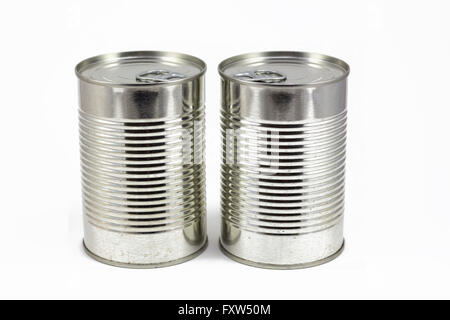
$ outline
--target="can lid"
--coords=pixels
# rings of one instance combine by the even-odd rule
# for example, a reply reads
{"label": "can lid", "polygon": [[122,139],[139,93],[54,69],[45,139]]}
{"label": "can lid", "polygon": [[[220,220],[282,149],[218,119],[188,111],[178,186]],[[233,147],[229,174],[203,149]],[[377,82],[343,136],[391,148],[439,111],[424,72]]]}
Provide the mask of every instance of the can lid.
{"label": "can lid", "polygon": [[349,68],[348,64],[339,59],[316,53],[280,51],[276,52],[269,52],[251,53],[235,56],[225,60],[219,65],[219,72],[221,76],[227,79],[248,84],[278,86],[317,86],[334,82],[341,80],[347,77],[349,73]]}
{"label": "can lid", "polygon": [[171,52],[153,51],[133,51],[107,54],[101,55],[86,59],[78,64],[75,69],[77,76],[84,81],[96,84],[111,86],[141,86],[171,84],[189,81],[203,74],[206,70],[206,64],[201,60],[195,57],[184,54]]}

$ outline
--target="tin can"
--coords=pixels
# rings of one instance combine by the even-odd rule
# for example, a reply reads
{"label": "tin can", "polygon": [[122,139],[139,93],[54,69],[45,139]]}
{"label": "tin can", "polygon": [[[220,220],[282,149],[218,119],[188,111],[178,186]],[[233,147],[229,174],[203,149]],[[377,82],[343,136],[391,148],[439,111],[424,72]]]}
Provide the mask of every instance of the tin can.
{"label": "tin can", "polygon": [[99,261],[116,266],[139,268],[148,268],[172,265],[186,261],[200,254],[207,244],[205,220],[204,125],[204,76],[207,65],[199,59],[185,54],[151,51],[141,51],[101,55],[82,61],[76,67],[76,73],[79,79],[79,118],[84,228],[84,245],[88,254]]}
{"label": "tin can", "polygon": [[314,266],[331,260],[340,254],[343,249],[344,177],[346,138],[346,92],[349,67],[345,62],[325,55],[301,52],[263,52],[235,56],[224,61],[219,65],[222,87],[222,101],[221,116],[223,156],[221,174],[222,227],[221,236],[221,246],[224,253],[233,259],[249,265],[267,268],[290,269]]}

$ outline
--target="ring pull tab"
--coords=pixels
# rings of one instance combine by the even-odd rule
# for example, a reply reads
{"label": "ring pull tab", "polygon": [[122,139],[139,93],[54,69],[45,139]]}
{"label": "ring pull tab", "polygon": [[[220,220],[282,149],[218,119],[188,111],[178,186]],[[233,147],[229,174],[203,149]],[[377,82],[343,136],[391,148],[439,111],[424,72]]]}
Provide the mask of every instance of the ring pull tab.
{"label": "ring pull tab", "polygon": [[281,82],[286,81],[287,77],[281,73],[276,71],[262,70],[256,70],[254,71],[249,71],[235,74],[234,77],[241,78],[245,80],[253,82],[272,83],[277,83]]}
{"label": "ring pull tab", "polygon": [[148,70],[150,71],[145,71],[141,73],[136,76],[136,80],[141,82],[152,83],[165,83],[170,82],[174,80],[186,78],[186,76],[178,73],[166,70]]}

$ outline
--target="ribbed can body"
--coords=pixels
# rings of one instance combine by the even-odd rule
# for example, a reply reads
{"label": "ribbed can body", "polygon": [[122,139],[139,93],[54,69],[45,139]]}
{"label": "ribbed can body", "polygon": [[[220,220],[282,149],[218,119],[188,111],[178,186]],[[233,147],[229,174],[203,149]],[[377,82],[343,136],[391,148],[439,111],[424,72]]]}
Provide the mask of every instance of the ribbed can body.
{"label": "ribbed can body", "polygon": [[[222,80],[222,161],[221,176],[222,226],[221,245],[226,254],[240,262],[260,267],[288,269],[312,266],[330,260],[340,253],[343,247],[343,225],[346,136],[346,80],[315,86],[271,86],[235,81],[224,76]],[[318,99],[322,95],[328,95],[327,102]]]}
{"label": "ribbed can body", "polygon": [[189,259],[199,253],[206,243],[204,141],[203,75],[189,81],[159,86],[117,88],[113,86],[103,86],[80,80],[80,103],[79,118],[84,228],[84,244],[89,254],[102,262],[124,267],[157,267],[179,263]]}

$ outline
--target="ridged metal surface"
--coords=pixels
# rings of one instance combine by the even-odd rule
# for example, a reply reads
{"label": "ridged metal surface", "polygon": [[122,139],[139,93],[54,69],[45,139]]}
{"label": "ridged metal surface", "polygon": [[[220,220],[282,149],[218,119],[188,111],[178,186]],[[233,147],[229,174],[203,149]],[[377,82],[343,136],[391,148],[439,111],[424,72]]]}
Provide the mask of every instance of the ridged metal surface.
{"label": "ridged metal surface", "polygon": [[[226,129],[238,130],[235,138],[241,142],[236,144],[239,149],[235,154],[240,154],[239,162],[234,165],[223,164],[222,169],[222,193],[223,219],[231,224],[248,231],[273,235],[301,235],[320,231],[336,225],[342,218],[344,206],[344,177],[346,126],[346,111],[336,116],[317,121],[265,123],[259,123],[237,118],[227,112],[222,114],[223,147],[227,146]],[[228,157],[225,148],[222,157]],[[271,142],[271,138],[278,141]]]}
{"label": "ridged metal surface", "polygon": [[[109,121],[89,116],[80,110],[80,132],[84,207],[87,220],[98,227],[106,230],[140,234],[164,232],[183,227],[190,223],[197,221],[205,209],[204,188],[204,169],[202,165],[184,165],[182,137],[186,130],[193,133],[194,114],[181,119],[169,119],[165,121]],[[197,140],[190,143],[204,144],[200,135]],[[198,111],[195,121],[199,121],[202,110]],[[203,147],[197,147],[199,151]]]}
{"label": "ridged metal surface", "polygon": [[[189,148],[192,158],[199,155],[194,155],[194,150],[204,150],[204,125],[203,108],[183,114],[182,118],[150,120],[111,120],[92,116],[80,110],[79,114],[81,159],[83,192],[83,206],[86,223],[104,231],[141,236],[185,230],[203,223],[205,211],[204,164],[185,164],[186,156],[183,152],[183,148]],[[194,243],[199,241],[193,232],[191,241]]]}

